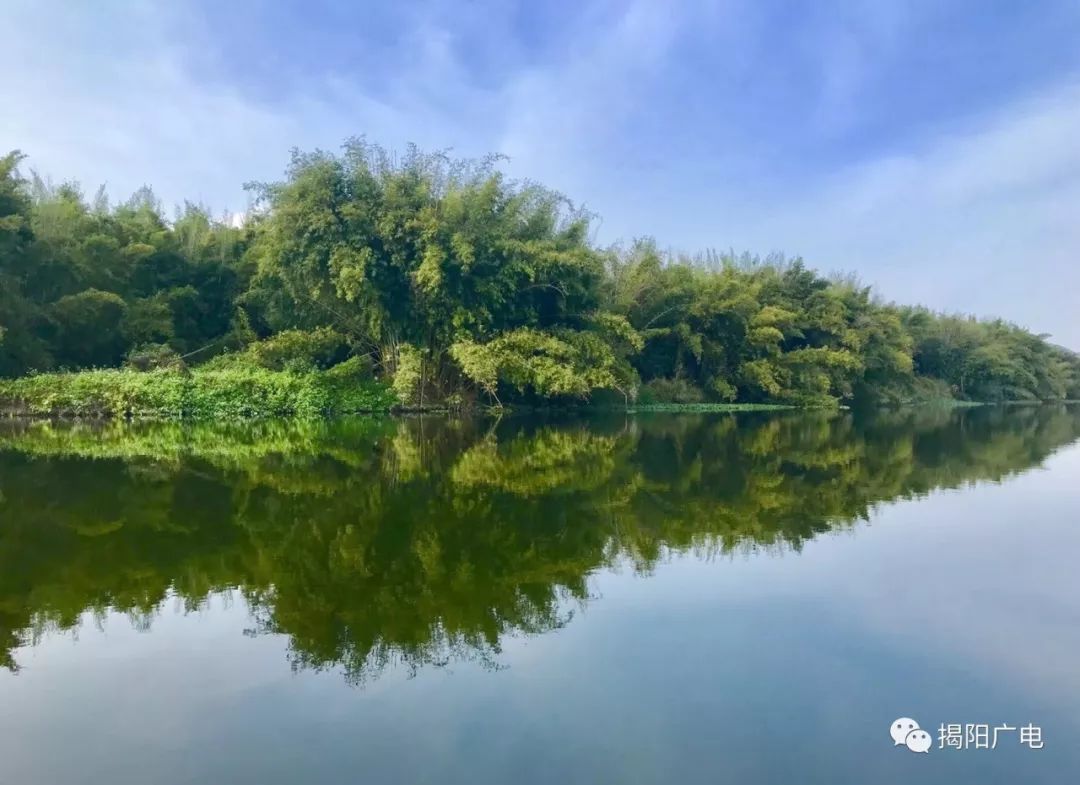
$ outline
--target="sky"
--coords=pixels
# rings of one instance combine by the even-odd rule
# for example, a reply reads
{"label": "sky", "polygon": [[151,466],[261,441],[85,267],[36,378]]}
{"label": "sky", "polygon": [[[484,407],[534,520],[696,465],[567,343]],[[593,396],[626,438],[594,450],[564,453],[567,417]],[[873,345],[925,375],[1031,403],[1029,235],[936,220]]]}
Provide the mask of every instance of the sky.
{"label": "sky", "polygon": [[248,208],[243,183],[281,178],[292,147],[334,149],[352,135],[398,149],[409,143],[466,156],[503,153],[512,176],[540,181],[596,213],[595,240],[603,245],[649,235],[671,251],[728,250],[797,255],[824,272],[854,273],[885,299],[1010,320],[1080,350],[1080,0],[859,0],[813,3],[772,0],[501,0],[333,0],[123,1],[0,0],[6,30],[0,58],[0,150],[21,149],[29,167],[57,181],[75,179],[91,194],[102,183],[117,200],[149,183],[167,205],[200,200],[218,213]]}

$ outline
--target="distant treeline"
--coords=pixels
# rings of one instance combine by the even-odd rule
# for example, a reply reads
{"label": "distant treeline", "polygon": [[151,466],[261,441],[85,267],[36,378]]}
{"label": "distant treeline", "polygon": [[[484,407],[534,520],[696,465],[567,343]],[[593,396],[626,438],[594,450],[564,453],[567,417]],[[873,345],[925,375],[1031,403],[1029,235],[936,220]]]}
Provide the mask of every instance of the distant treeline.
{"label": "distant treeline", "polygon": [[705,254],[687,258],[661,251],[651,239],[603,249],[590,240],[589,218],[560,195],[536,184],[511,181],[498,172],[498,159],[460,161],[411,149],[402,157],[353,139],[340,155],[294,153],[284,182],[252,185],[256,206],[240,221],[215,220],[204,207],[188,203],[169,220],[149,188],[114,206],[101,191],[89,202],[74,184],[54,185],[20,175],[18,152],[0,159],[0,376],[127,365],[137,371],[212,363],[218,371],[242,365],[300,374],[348,362],[388,382],[404,405],[594,400],[660,402],[899,403],[945,397],[988,401],[1080,399],[1080,356],[1015,325],[884,303],[852,279],[822,276],[796,261]]}

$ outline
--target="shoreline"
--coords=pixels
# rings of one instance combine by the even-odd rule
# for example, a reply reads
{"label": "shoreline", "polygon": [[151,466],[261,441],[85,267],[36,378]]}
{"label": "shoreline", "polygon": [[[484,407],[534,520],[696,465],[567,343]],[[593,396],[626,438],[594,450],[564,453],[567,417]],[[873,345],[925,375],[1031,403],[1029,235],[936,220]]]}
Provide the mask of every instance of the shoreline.
{"label": "shoreline", "polygon": [[[207,413],[200,415],[142,414],[118,413],[102,408],[87,410],[63,409],[45,411],[0,402],[0,421],[75,423],[85,422],[96,423],[130,422],[203,423],[217,421],[236,423],[282,421],[336,420],[350,418],[406,418],[420,416],[452,416],[551,414],[564,413],[645,415],[652,414],[720,414],[790,412],[853,411],[855,407],[843,405],[831,407],[765,403],[738,403],[644,404],[625,407],[586,404],[542,407],[506,405],[501,407],[479,406],[449,408],[445,406],[401,407],[343,410],[319,413],[276,413],[237,415]],[[1042,401],[952,401],[936,400],[906,403],[898,406],[862,407],[858,411],[900,411],[918,409],[962,409],[992,407],[1032,407],[1066,405],[1080,405],[1080,399]]]}
{"label": "shoreline", "polygon": [[1064,403],[1068,400],[978,401],[914,394],[907,400],[873,403],[814,399],[790,401],[736,402],[660,402],[650,395],[636,401],[613,400],[611,396],[516,403],[496,406],[452,395],[450,401],[405,404],[393,386],[378,379],[356,362],[348,361],[328,369],[299,372],[240,365],[174,370],[135,371],[128,369],[104,369],[0,379],[0,418],[34,420],[135,421],[188,421],[313,420],[347,416],[470,415],[478,414],[573,413],[676,414],[797,411],[900,410],[907,408],[961,408],[983,406],[1030,406]]}

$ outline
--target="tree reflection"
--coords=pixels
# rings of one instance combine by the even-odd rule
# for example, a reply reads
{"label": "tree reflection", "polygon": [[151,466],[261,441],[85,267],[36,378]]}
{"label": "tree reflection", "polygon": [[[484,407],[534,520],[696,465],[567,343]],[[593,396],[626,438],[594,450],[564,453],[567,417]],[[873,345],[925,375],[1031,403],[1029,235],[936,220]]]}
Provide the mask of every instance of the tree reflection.
{"label": "tree reflection", "polygon": [[670,552],[721,554],[740,548],[797,549],[817,534],[868,519],[876,504],[981,480],[995,481],[1033,466],[1080,435],[1080,416],[1062,406],[1017,409],[914,410],[864,418],[834,413],[720,416],[665,416],[552,423],[527,420],[360,420],[222,428],[205,425],[8,425],[0,436],[0,665],[16,669],[13,651],[48,630],[73,628],[85,612],[122,611],[147,625],[167,597],[174,596],[193,609],[214,593],[239,587],[254,608],[256,632],[288,635],[293,666],[299,668],[341,668],[351,682],[364,682],[392,663],[415,669],[469,659],[494,667],[506,636],[542,633],[563,626],[589,597],[589,575],[624,560],[647,572]]}

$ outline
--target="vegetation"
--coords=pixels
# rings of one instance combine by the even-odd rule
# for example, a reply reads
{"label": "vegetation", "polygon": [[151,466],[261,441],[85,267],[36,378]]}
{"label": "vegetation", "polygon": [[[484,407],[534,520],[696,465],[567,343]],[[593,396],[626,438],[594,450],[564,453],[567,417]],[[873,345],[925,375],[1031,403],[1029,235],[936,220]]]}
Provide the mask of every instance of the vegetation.
{"label": "vegetation", "polygon": [[541,425],[525,420],[354,418],[222,425],[165,423],[59,424],[18,420],[0,424],[0,666],[17,667],[20,647],[46,631],[77,627],[85,613],[126,612],[143,627],[174,597],[193,610],[215,592],[242,591],[258,619],[253,632],[287,635],[295,667],[340,668],[350,681],[362,682],[396,661],[413,669],[467,658],[495,664],[506,636],[537,634],[566,625],[577,606],[593,600],[588,576],[613,564],[647,572],[673,551],[716,556],[748,548],[797,549],[816,536],[869,520],[876,504],[982,480],[995,481],[1037,465],[1056,449],[1080,438],[1080,416],[1063,406],[906,409],[863,418],[846,411],[604,419]]}
{"label": "vegetation", "polygon": [[352,363],[343,363],[326,372],[294,373],[247,367],[196,369],[188,373],[166,370],[143,372],[121,369],[96,370],[73,374],[40,374],[9,381],[0,380],[0,397],[16,413],[46,416],[104,416],[154,418],[245,418],[287,416],[315,416],[386,411],[396,403],[393,394],[383,385],[357,374]]}
{"label": "vegetation", "polygon": [[[309,411],[328,407],[303,403],[299,387],[319,387],[310,377],[347,361],[387,384],[402,406],[512,402],[537,405],[582,401],[663,404],[765,403],[810,406],[894,404],[938,398],[988,401],[1080,399],[1080,357],[1014,325],[886,304],[852,279],[822,277],[797,259],[669,255],[647,239],[625,247],[600,248],[591,243],[589,216],[538,184],[511,182],[498,171],[498,160],[458,161],[413,150],[399,158],[355,139],[339,155],[295,153],[283,182],[252,185],[258,205],[242,222],[213,219],[205,208],[188,203],[169,221],[148,188],[115,206],[101,193],[88,201],[74,184],[55,185],[19,175],[17,152],[0,159],[0,377],[127,366],[130,374],[94,372],[85,381],[45,376],[3,391],[8,404],[50,410],[37,395],[54,386],[67,407],[86,395],[93,406],[115,399],[114,412],[184,413],[208,408],[161,397],[167,394],[186,400],[220,382],[225,399],[238,389],[258,389],[255,411]],[[208,364],[233,375],[199,373]],[[353,411],[353,400],[328,408]],[[139,380],[138,372],[171,372]],[[161,384],[163,393],[134,392]]]}

